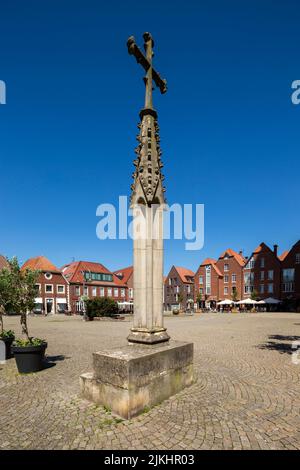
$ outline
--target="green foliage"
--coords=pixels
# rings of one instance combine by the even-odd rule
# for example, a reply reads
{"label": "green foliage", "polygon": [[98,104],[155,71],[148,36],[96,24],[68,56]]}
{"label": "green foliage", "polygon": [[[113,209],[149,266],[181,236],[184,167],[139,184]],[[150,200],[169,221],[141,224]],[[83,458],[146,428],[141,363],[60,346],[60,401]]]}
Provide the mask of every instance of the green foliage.
{"label": "green foliage", "polygon": [[0,338],[3,339],[13,339],[15,338],[15,334],[14,331],[10,330],[3,330],[2,334],[1,332],[0,334]]}
{"label": "green foliage", "polygon": [[0,321],[1,333],[3,329],[2,313],[14,312],[15,313],[21,315],[21,320],[22,332],[29,341],[27,322],[27,312],[33,310],[35,302],[34,301],[36,294],[36,283],[39,275],[39,271],[29,270],[22,271],[16,257],[15,257],[10,260],[8,260],[9,266],[0,271]]}
{"label": "green foliage", "polygon": [[19,339],[15,340],[14,345],[20,347],[21,347],[40,346],[44,344],[45,344],[46,341],[43,339],[31,337],[32,338],[26,339]]}
{"label": "green foliage", "polygon": [[236,302],[238,299],[238,293],[237,289],[234,289],[232,292],[232,296],[231,296],[233,301]]}
{"label": "green foliage", "polygon": [[258,292],[256,290],[253,290],[252,294],[251,292],[251,299],[253,300],[257,300],[258,296]]}
{"label": "green foliage", "polygon": [[89,318],[98,317],[110,317],[118,314],[119,310],[118,305],[113,299],[106,297],[94,297],[96,298],[86,300],[86,313]]}

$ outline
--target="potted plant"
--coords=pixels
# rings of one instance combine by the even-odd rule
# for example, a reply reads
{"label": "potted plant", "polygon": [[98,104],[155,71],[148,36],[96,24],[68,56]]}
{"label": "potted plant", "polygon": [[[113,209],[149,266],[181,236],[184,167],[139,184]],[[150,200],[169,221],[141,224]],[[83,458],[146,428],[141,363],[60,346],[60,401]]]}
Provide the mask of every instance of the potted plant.
{"label": "potted plant", "polygon": [[5,346],[5,359],[8,359],[12,357],[11,351],[11,347],[12,343],[15,338],[15,333],[11,330],[5,330],[3,323],[3,316],[9,309],[11,305],[12,301],[12,293],[10,287],[11,275],[10,270],[5,266],[0,272],[0,340],[4,342]]}
{"label": "potted plant", "polygon": [[39,271],[26,269],[24,272],[20,269],[17,258],[13,258],[10,262],[10,266],[11,278],[10,287],[12,295],[12,302],[15,312],[19,314],[22,331],[22,338],[16,339],[11,349],[15,358],[19,373],[30,373],[40,371],[43,367],[44,356],[47,344],[43,339],[31,337],[29,335],[27,321],[27,312],[33,310],[34,306],[34,301],[36,294],[36,283],[39,275]]}
{"label": "potted plant", "polygon": [[173,315],[179,315],[179,310],[180,309],[176,308],[172,310]]}

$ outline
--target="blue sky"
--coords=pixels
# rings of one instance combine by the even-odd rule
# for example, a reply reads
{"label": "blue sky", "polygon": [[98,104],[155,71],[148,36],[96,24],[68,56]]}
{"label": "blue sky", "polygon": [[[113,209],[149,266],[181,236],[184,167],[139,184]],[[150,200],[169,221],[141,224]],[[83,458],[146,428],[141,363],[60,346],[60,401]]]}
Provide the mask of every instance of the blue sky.
{"label": "blue sky", "polygon": [[262,240],[269,244],[278,243],[281,252],[300,238],[299,197],[299,148],[300,106],[293,105],[290,98],[292,81],[300,78],[299,44],[300,40],[300,3],[296,0],[254,0],[156,1],[149,2],[112,0],[108,2],[67,0],[21,1],[1,1],[0,58],[0,78],[7,84],[7,105],[0,105],[0,151],[1,173],[0,196],[0,252],[8,256],[17,255],[21,261],[42,253],[59,266],[74,259],[98,260],[113,270],[132,263],[131,241],[99,241],[96,236],[96,207],[102,203],[117,203],[119,195],[129,195],[139,112],[144,100],[142,73],[134,59],[127,54],[126,41],[132,33],[141,46],[143,31],[150,31],[156,43],[155,66],[168,81],[168,93],[162,96],[156,90],[153,100],[159,116],[168,203],[205,203],[205,246],[200,252],[185,251],[183,241],[166,241],[165,246],[165,272],[173,264],[196,269],[204,256],[217,257],[225,248],[242,249],[248,255]]}

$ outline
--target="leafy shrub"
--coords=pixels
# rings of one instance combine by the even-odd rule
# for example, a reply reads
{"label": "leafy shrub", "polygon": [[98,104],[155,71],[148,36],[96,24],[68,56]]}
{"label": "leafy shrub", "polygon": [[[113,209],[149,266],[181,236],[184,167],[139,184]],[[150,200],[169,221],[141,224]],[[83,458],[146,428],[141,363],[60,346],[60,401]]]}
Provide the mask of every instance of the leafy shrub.
{"label": "leafy shrub", "polygon": [[0,338],[3,339],[13,339],[15,338],[15,334],[14,331],[10,330],[2,330],[4,331],[0,334]]}
{"label": "leafy shrub", "polygon": [[20,347],[21,347],[40,346],[46,343],[44,339],[36,338],[30,337],[32,338],[26,339],[19,339],[15,340],[14,345]]}
{"label": "leafy shrub", "polygon": [[118,314],[119,311],[117,302],[112,299],[108,297],[94,297],[96,298],[86,300],[86,313],[89,318],[100,317],[104,316],[105,317],[111,317]]}

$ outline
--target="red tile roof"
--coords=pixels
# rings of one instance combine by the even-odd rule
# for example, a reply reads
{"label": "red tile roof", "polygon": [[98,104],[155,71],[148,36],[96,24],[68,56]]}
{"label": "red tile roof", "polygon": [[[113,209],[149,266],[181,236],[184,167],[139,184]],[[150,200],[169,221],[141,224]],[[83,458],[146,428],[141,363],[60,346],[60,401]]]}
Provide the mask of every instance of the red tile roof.
{"label": "red tile roof", "polygon": [[239,264],[243,267],[245,265],[246,261],[243,256],[239,253],[238,253],[232,249],[228,248],[230,249],[225,250],[220,256],[219,259],[223,259],[227,253],[230,256],[234,257]]}
{"label": "red tile roof", "polygon": [[212,265],[216,263],[216,260],[211,258],[206,258],[201,264],[201,266],[210,265]]}
{"label": "red tile roof", "polygon": [[182,281],[182,282],[187,283],[192,283],[193,281],[187,278],[191,277],[193,278],[195,274],[194,273],[194,272],[188,269],[183,267],[179,267],[175,266],[175,268]]}
{"label": "red tile roof", "polygon": [[118,277],[119,277],[122,282],[126,284],[133,273],[133,266],[129,266],[129,267],[117,270],[113,273]]}
{"label": "red tile roof", "polygon": [[206,266],[211,265],[217,274],[217,275],[221,277],[223,276],[221,272],[216,265],[216,260],[211,258],[206,258],[201,264],[200,266]]}
{"label": "red tile roof", "polygon": [[282,261],[286,258],[289,253],[289,250],[284,251],[278,258],[281,260],[279,261]]}
{"label": "red tile roof", "polygon": [[6,258],[2,255],[0,255],[0,270],[4,268],[9,266],[9,264]]}
{"label": "red tile roof", "polygon": [[90,271],[96,273],[111,274],[113,277],[113,281],[98,281],[94,280],[88,281],[88,284],[100,285],[117,286],[125,287],[125,283],[117,277],[114,273],[110,271],[103,265],[101,263],[85,261],[76,261],[78,262],[73,262],[62,267],[61,269],[64,276],[70,283],[79,283],[81,284],[86,281],[83,276],[82,272],[86,271]]}
{"label": "red tile roof", "polygon": [[42,256],[36,256],[38,257],[31,258],[26,261],[21,268],[23,270],[28,269],[35,270],[39,270],[45,272],[54,272],[52,273],[60,272],[58,268],[49,261],[46,257]]}

